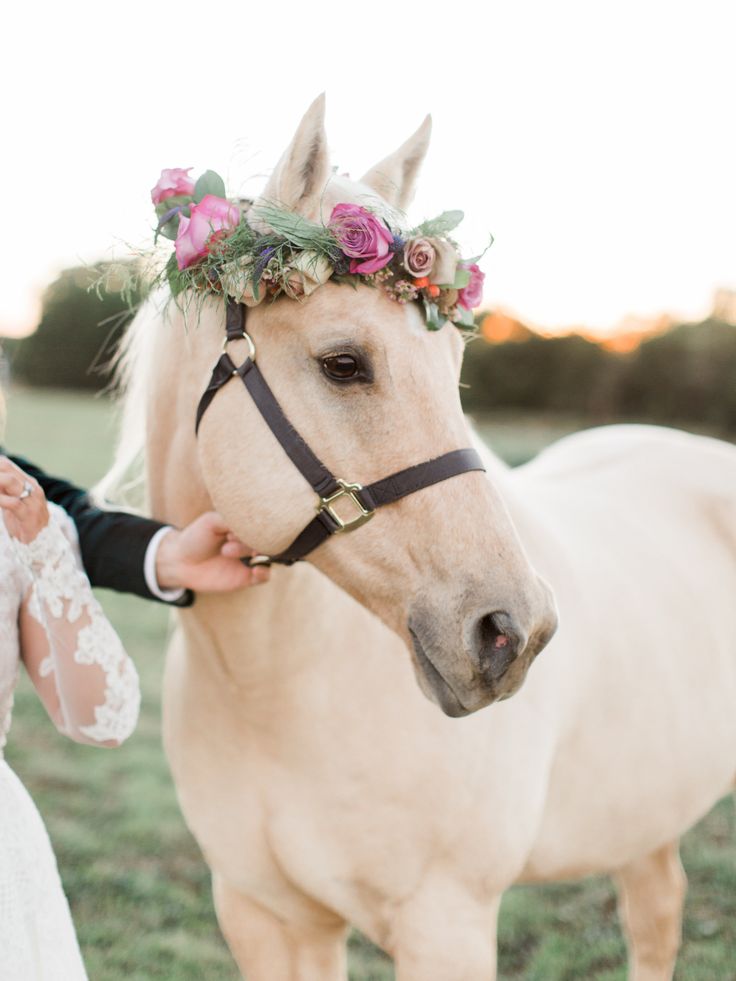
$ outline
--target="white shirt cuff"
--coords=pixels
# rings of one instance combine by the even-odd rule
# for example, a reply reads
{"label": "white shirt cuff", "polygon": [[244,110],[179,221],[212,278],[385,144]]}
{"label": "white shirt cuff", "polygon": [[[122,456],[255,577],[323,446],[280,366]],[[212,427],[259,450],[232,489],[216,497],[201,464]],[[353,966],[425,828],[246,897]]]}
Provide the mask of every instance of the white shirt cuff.
{"label": "white shirt cuff", "polygon": [[164,590],[160,587],[156,577],[156,560],[159,547],[164,536],[172,530],[171,526],[164,526],[155,533],[148,544],[144,561],[144,575],[146,584],[150,592],[159,599],[165,602],[174,602],[183,597],[186,591],[184,588]]}

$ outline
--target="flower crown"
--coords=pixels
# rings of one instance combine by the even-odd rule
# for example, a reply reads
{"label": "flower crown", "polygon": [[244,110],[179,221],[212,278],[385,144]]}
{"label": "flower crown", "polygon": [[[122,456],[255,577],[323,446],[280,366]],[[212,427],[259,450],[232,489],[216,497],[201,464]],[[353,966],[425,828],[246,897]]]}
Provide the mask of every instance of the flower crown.
{"label": "flower crown", "polygon": [[195,182],[189,176],[190,168],[164,169],[151,194],[159,221],[155,232],[176,242],[164,272],[174,296],[186,289],[226,294],[250,307],[283,294],[296,299],[305,297],[327,281],[374,284],[399,304],[415,301],[423,303],[428,330],[439,330],[447,321],[464,330],[474,329],[473,309],[481,302],[484,276],[475,259],[463,260],[449,233],[464,219],[462,211],[449,211],[406,232],[400,232],[370,209],[351,203],[336,204],[326,225],[315,222],[268,203],[252,209],[258,224],[270,230],[261,233],[246,218],[253,202],[227,200],[222,177],[208,170]]}

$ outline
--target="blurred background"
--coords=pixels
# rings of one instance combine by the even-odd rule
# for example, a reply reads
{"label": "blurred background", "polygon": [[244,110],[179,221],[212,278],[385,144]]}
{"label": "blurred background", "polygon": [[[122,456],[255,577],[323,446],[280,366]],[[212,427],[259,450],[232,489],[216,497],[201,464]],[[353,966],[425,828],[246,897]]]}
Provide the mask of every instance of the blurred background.
{"label": "blurred background", "polygon": [[[0,236],[0,382],[9,402],[5,448],[86,486],[97,480],[111,459],[115,429],[107,366],[130,315],[116,270],[152,241],[153,213],[149,193],[162,167],[212,168],[224,174],[231,194],[252,194],[262,184],[313,96],[326,89],[334,164],[357,176],[403,141],[430,110],[435,118],[433,143],[411,215],[419,220],[457,206],[467,212],[460,239],[467,255],[482,250],[491,231],[496,240],[482,262],[487,278],[477,336],[467,347],[461,396],[487,440],[507,461],[520,465],[553,439],[581,428],[620,421],[653,422],[736,440],[736,138],[733,131],[733,44],[736,11],[729,0],[587,2],[441,3],[355,5],[282,2],[278,12],[249,3],[129,3],[117,7],[75,1],[31,5],[10,15],[0,63],[5,131],[13,136],[2,159],[3,232]],[[125,747],[111,754],[67,743],[54,731],[26,682],[20,687],[7,756],[37,801],[50,830],[92,979],[234,979],[237,975],[214,921],[205,864],[182,823],[160,745],[159,684],[168,623],[166,609],[105,593],[101,599],[141,669],[145,700],[140,729]],[[503,903],[500,931],[500,978],[623,980],[625,971],[612,888],[602,879],[579,884],[513,889]],[[725,801],[686,838],[683,858],[691,880],[679,979],[736,979],[736,824],[732,801]],[[356,934],[351,941],[352,981],[386,981],[394,976],[388,960]],[[111,269],[102,294],[89,287]]]}

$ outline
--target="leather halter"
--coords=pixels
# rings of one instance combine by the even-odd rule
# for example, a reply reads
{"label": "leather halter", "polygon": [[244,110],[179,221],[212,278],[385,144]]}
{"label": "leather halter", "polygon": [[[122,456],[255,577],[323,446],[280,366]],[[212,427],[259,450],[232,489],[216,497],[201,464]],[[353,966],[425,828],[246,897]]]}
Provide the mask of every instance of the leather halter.
{"label": "leather halter", "polygon": [[[333,534],[354,530],[372,518],[377,508],[394,502],[416,491],[465,472],[485,470],[478,453],[470,448],[455,450],[398,472],[364,487],[335,477],[316,456],[287,418],[256,363],[255,345],[245,330],[246,306],[228,298],[224,347],[231,341],[245,339],[249,346],[249,357],[237,368],[225,350],[214,367],[210,381],[200,400],[196,415],[195,434],[199,428],[204,413],[220,389],[235,376],[239,377],[248,391],[265,421],[291,460],[318,495],[317,513],[287,549],[274,556],[258,555],[242,560],[247,565],[292,564],[304,558]],[[334,507],[345,498],[355,510],[355,516],[347,519],[340,516]]]}

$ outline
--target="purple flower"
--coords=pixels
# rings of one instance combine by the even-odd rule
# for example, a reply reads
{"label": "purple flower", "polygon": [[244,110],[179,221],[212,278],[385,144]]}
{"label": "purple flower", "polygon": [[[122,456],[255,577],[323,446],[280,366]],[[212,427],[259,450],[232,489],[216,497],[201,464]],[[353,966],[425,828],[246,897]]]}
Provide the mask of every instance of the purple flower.
{"label": "purple flower", "polygon": [[393,254],[391,249],[394,239],[392,234],[385,224],[372,213],[358,205],[342,203],[333,208],[328,225],[345,255],[351,258],[349,271],[366,275],[377,272],[390,262]]}
{"label": "purple flower", "polygon": [[349,273],[351,260],[341,252],[339,252],[330,256],[331,260],[333,263],[336,275],[342,276]]}
{"label": "purple flower", "polygon": [[259,257],[255,264],[254,279],[257,282],[262,275],[272,256],[275,252],[275,248],[271,246],[267,246],[260,251]]}

